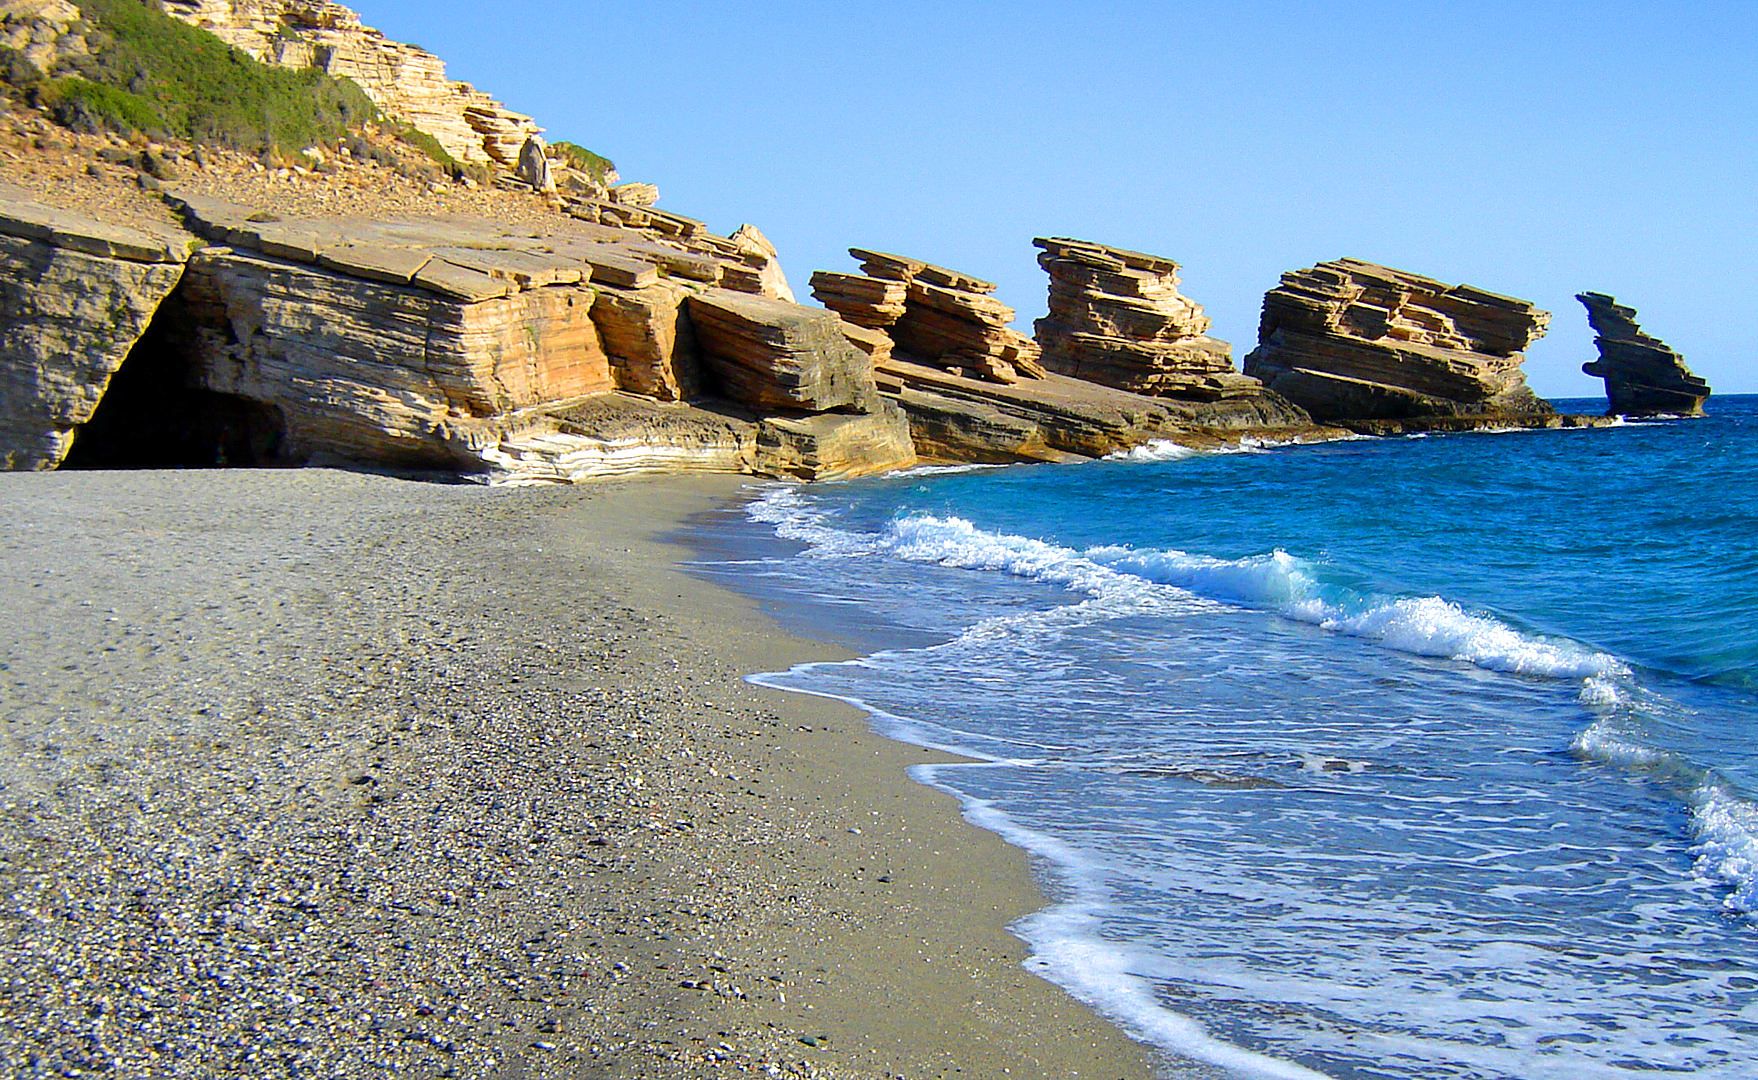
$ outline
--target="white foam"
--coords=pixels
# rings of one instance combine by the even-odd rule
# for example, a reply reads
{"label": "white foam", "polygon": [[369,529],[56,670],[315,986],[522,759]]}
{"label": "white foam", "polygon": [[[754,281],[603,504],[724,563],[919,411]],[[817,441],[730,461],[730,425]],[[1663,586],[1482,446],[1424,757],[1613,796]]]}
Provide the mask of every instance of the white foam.
{"label": "white foam", "polygon": [[1629,696],[1625,682],[1607,675],[1593,675],[1584,680],[1582,688],[1578,695],[1578,701],[1585,706],[1594,707],[1609,707],[1629,704]]}
{"label": "white foam", "polygon": [[1758,808],[1718,779],[1710,778],[1693,793],[1693,823],[1697,840],[1695,870],[1699,878],[1707,883],[1727,886],[1731,890],[1722,902],[1727,909],[1749,914],[1758,914]]}
{"label": "white foam", "polygon": [[1491,617],[1467,613],[1457,605],[1436,596],[1397,599],[1353,614],[1335,613],[1318,620],[1321,627],[1375,640],[1401,651],[1464,661],[1489,670],[1567,678],[1583,678],[1624,670],[1624,666],[1613,657],[1567,642],[1544,641],[1522,633]]}
{"label": "white foam", "polygon": [[969,463],[954,465],[922,465],[885,474],[884,479],[888,480],[920,478],[999,470],[1012,467],[1006,464],[984,463]]}
{"label": "white foam", "polygon": [[967,819],[1055,866],[1063,876],[1062,884],[1072,893],[1066,900],[1021,919],[1012,928],[1034,951],[1025,965],[1050,979],[1137,1038],[1188,1059],[1219,1066],[1239,1080],[1329,1080],[1323,1073],[1230,1044],[1210,1034],[1200,1023],[1158,1004],[1150,981],[1133,973],[1132,951],[1101,936],[1101,914],[1110,902],[1100,870],[1079,850],[1051,836],[1023,826],[988,803],[965,796],[954,787],[939,782],[937,772],[958,766],[935,766],[918,770],[918,778],[961,797]]}
{"label": "white foam", "polygon": [[1202,451],[1179,444],[1171,440],[1154,440],[1146,444],[1106,455],[1103,460],[1152,463],[1176,461],[1198,456]]}
{"label": "white foam", "polygon": [[1312,566],[1282,550],[1234,560],[1177,551],[1101,546],[1079,551],[1050,542],[984,530],[964,518],[917,514],[892,522],[883,534],[863,534],[837,529],[792,488],[782,487],[753,502],[748,512],[754,519],[775,524],[778,535],[808,544],[813,556],[847,556],[886,553],[905,560],[968,570],[1004,573],[1112,601],[1128,599],[1137,605],[1193,601],[1200,596],[1272,610],[1286,617],[1418,655],[1453,659],[1494,671],[1562,678],[1628,676],[1628,668],[1614,657],[1571,642],[1529,635],[1491,616],[1472,613],[1441,597],[1371,598],[1324,586]]}
{"label": "white foam", "polygon": [[1615,722],[1602,717],[1575,736],[1571,744],[1571,750],[1580,757],[1626,768],[1652,769],[1665,763],[1670,756],[1659,749],[1631,740],[1618,731]]}

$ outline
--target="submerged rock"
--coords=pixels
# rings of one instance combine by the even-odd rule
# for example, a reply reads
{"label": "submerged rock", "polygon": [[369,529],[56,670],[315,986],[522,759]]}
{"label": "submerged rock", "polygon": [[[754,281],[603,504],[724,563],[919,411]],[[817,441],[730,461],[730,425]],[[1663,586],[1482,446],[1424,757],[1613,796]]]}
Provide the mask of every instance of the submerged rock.
{"label": "submerged rock", "polygon": [[1704,400],[1711,394],[1709,385],[1690,371],[1679,354],[1657,338],[1645,333],[1636,322],[1636,309],[1618,304],[1613,296],[1586,291],[1575,297],[1585,306],[1595,337],[1600,359],[1583,365],[1584,373],[1604,379],[1609,405],[1608,414],[1634,416],[1669,414],[1702,416]]}
{"label": "submerged rock", "polygon": [[1525,347],[1545,333],[1550,315],[1526,301],[1352,259],[1343,259],[1284,274],[1280,285],[1266,294],[1257,349],[1245,359],[1244,370],[1322,421],[1376,421],[1431,417],[1503,418],[1553,415],[1554,410],[1527,387],[1522,369]]}

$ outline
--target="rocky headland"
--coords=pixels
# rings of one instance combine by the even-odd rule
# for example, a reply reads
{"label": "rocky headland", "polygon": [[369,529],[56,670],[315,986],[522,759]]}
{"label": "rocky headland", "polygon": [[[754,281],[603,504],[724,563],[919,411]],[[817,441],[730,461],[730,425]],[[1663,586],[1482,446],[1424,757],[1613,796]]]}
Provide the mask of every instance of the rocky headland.
{"label": "rocky headland", "polygon": [[1599,358],[1582,366],[1585,373],[1605,380],[1609,415],[1636,416],[1674,415],[1701,416],[1704,402],[1712,393],[1707,382],[1693,374],[1677,352],[1639,327],[1634,308],[1618,304],[1613,296],[1586,291],[1576,297],[1583,304],[1594,332]]}

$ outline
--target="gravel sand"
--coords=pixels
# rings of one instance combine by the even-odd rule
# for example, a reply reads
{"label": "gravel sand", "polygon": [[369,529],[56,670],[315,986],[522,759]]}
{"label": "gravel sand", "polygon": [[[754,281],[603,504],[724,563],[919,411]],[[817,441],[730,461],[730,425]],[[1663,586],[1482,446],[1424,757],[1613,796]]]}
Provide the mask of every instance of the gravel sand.
{"label": "gravel sand", "polygon": [[903,769],[931,754],[874,737],[854,709],[750,687],[739,675],[823,654],[822,647],[784,638],[746,602],[679,573],[656,535],[737,492],[737,478],[665,479],[586,488],[486,489],[322,470],[0,474],[0,1011],[0,1074],[11,1076],[917,1077],[1147,1077],[1155,1070],[1147,1054],[1021,966],[1022,949],[1001,927],[1039,903],[1023,855],[961,821],[951,800],[907,781]]}

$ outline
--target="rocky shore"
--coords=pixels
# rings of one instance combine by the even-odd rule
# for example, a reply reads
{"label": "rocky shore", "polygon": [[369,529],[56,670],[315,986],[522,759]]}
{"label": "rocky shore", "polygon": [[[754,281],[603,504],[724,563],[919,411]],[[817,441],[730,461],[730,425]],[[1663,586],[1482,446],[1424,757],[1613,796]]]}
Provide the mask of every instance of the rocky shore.
{"label": "rocky shore", "polygon": [[1020,947],[1001,927],[1038,904],[1022,855],[960,821],[955,807],[903,776],[927,752],[878,739],[852,709],[751,688],[740,674],[800,661],[813,647],[779,637],[741,601],[667,568],[677,555],[652,537],[733,493],[732,478],[520,490],[422,484],[329,470],[1,475],[0,618],[16,630],[0,646],[6,752],[0,767],[0,1070],[10,1076],[507,1076],[1142,1077],[1154,1071],[1140,1049],[1022,968]]}

